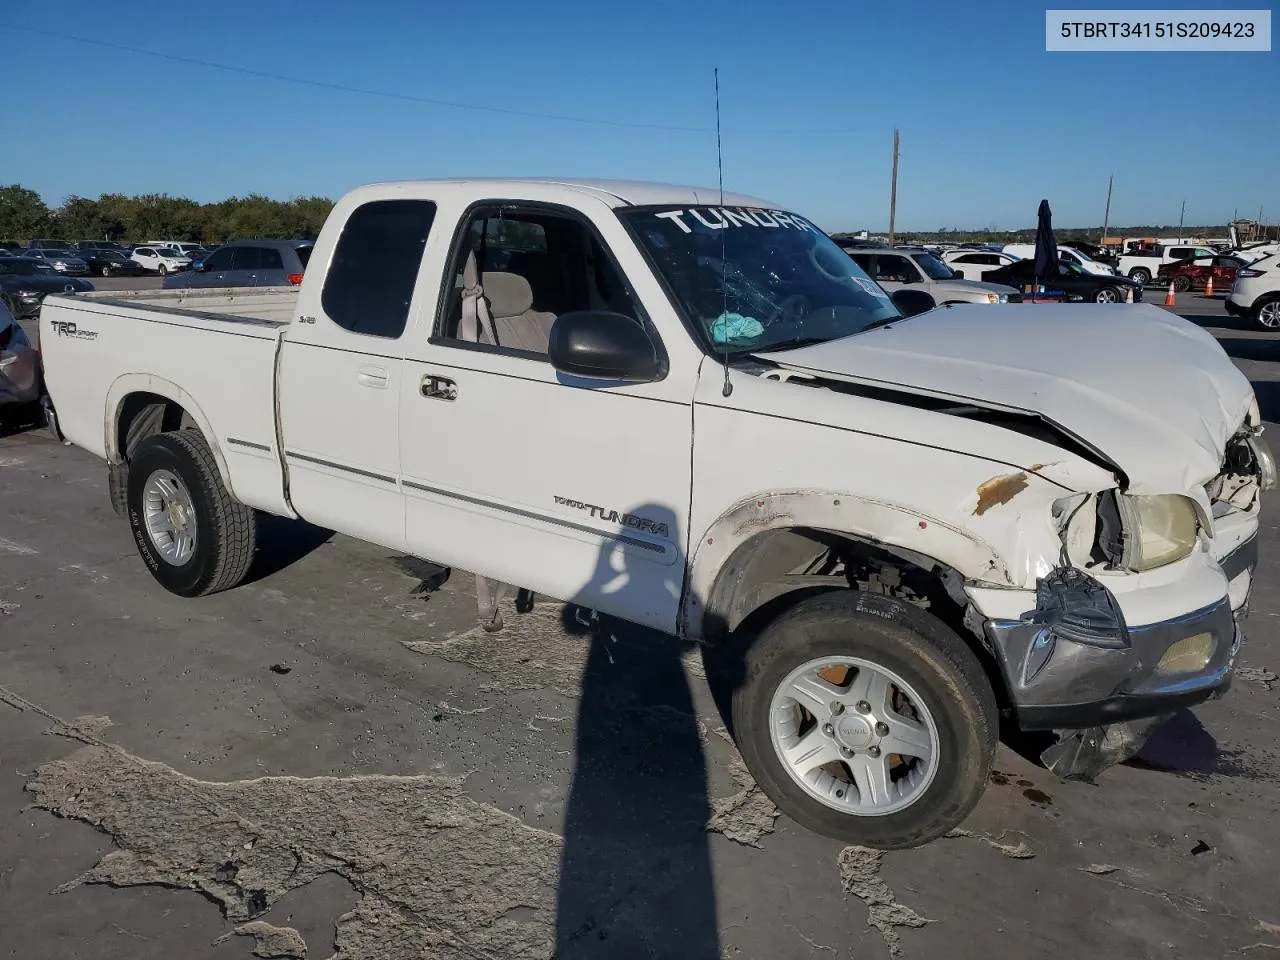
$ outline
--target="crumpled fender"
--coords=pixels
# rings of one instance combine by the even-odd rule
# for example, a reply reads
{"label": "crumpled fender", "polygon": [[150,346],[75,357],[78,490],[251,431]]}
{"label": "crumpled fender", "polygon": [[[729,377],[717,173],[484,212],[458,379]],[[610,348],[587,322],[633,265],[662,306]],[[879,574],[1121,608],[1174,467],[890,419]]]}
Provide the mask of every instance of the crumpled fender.
{"label": "crumpled fender", "polygon": [[681,615],[682,634],[693,641],[702,637],[704,618],[719,611],[706,609],[721,571],[737,549],[754,537],[766,531],[801,527],[819,529],[852,536],[874,543],[900,547],[931,558],[958,571],[967,580],[994,586],[1017,586],[1005,560],[988,542],[946,521],[891,501],[853,496],[843,492],[826,490],[792,490],[758,494],[734,504],[716,519],[691,548],[690,573]]}

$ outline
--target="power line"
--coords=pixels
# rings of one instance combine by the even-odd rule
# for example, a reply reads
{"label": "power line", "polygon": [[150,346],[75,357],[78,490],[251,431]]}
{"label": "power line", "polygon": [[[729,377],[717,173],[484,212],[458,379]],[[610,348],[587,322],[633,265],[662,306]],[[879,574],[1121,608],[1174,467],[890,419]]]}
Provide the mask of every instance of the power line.
{"label": "power line", "polygon": [[[716,128],[650,123],[522,110],[486,104],[470,103],[362,87],[244,67],[129,46],[92,38],[29,27],[0,24],[0,30],[25,33],[195,66],[264,79],[347,93],[460,110],[483,112],[508,116],[578,124],[661,131],[710,134],[716,132]],[[807,130],[765,129],[739,129],[737,134],[811,136],[860,132],[853,128],[828,128]]]}

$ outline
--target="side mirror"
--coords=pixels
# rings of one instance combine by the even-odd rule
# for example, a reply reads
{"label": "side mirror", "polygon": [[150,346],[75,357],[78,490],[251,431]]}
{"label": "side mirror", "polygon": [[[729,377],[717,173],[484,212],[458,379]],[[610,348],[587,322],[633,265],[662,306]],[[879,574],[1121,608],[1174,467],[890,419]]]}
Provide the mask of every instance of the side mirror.
{"label": "side mirror", "polygon": [[595,379],[631,382],[651,382],[660,376],[661,362],[652,339],[637,321],[624,315],[605,311],[580,311],[561,315],[554,321],[549,335],[548,354],[552,366],[558,371],[570,375]]}
{"label": "side mirror", "polygon": [[936,305],[934,299],[927,292],[909,289],[898,289],[891,294],[891,298],[904,317],[912,317],[932,310]]}

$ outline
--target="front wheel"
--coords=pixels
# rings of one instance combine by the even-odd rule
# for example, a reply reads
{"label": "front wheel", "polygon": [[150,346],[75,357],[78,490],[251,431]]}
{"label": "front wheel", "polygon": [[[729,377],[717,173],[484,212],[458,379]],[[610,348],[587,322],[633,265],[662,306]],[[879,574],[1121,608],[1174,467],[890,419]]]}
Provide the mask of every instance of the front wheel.
{"label": "front wheel", "polygon": [[1151,281],[1152,274],[1146,268],[1135,268],[1129,272],[1129,277],[1140,284],[1145,285]]}
{"label": "front wheel", "polygon": [[1265,330],[1274,331],[1280,330],[1280,297],[1274,297],[1256,304],[1253,310],[1254,318],[1259,327]]}
{"label": "front wheel", "polygon": [[155,434],[142,440],[130,460],[127,481],[128,520],[140,555],[155,579],[169,591],[184,597],[195,597],[228,589],[243,581],[253,559],[256,535],[255,511],[233,499],[223,483],[210,448],[200,433],[191,429]]}
{"label": "front wheel", "polygon": [[108,278],[111,274],[111,267],[105,265],[100,268],[100,273],[103,278]]}
{"label": "front wheel", "polygon": [[804,600],[766,627],[746,652],[743,684],[733,693],[732,714],[735,737],[746,764],[763,790],[784,813],[806,828],[841,841],[882,849],[912,848],[942,836],[967,816],[985,789],[997,741],[997,709],[993,691],[975,655],[959,637],[927,613],[891,598],[841,591]]}
{"label": "front wheel", "polygon": [[1106,287],[1099,289],[1094,295],[1092,300],[1096,303],[1106,303],[1110,304],[1119,302],[1121,298],[1118,290],[1111,287]]}
{"label": "front wheel", "polygon": [[1176,292],[1186,292],[1190,290],[1192,286],[1192,282],[1190,277],[1183,275],[1179,275],[1173,279],[1173,287]]}
{"label": "front wheel", "polygon": [[168,273],[167,267],[164,264],[160,264],[158,268],[158,273],[161,277],[165,277]]}

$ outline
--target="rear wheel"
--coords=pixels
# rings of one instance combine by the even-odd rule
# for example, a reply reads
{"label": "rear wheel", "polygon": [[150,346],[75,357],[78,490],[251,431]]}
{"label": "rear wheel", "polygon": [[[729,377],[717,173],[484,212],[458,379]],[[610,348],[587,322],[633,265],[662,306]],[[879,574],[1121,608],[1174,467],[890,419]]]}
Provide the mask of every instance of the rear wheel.
{"label": "rear wheel", "polygon": [[1130,271],[1129,278],[1139,283],[1145,285],[1151,281],[1152,275],[1148,269],[1139,267]]}
{"label": "rear wheel", "polygon": [[924,612],[888,597],[841,592],[806,599],[765,628],[746,653],[744,680],[733,696],[732,714],[735,737],[746,764],[764,792],[792,819],[811,830],[843,841],[883,849],[913,847],[936,839],[957,825],[975,805],[985,789],[997,740],[997,710],[993,691],[972,651],[953,632]]}
{"label": "rear wheel", "polygon": [[1260,300],[1253,308],[1254,321],[1263,329],[1271,331],[1280,330],[1280,297],[1273,296],[1266,299]]}
{"label": "rear wheel", "polygon": [[254,510],[233,499],[223,484],[211,450],[201,434],[191,429],[152,435],[141,441],[130,461],[127,485],[128,518],[138,551],[155,579],[169,591],[184,597],[200,596],[235,587],[247,574],[254,554],[256,531]]}
{"label": "rear wheel", "polygon": [[1173,283],[1174,290],[1178,292],[1186,292],[1190,290],[1192,286],[1192,282],[1190,277],[1184,275],[1180,275],[1174,278]]}

